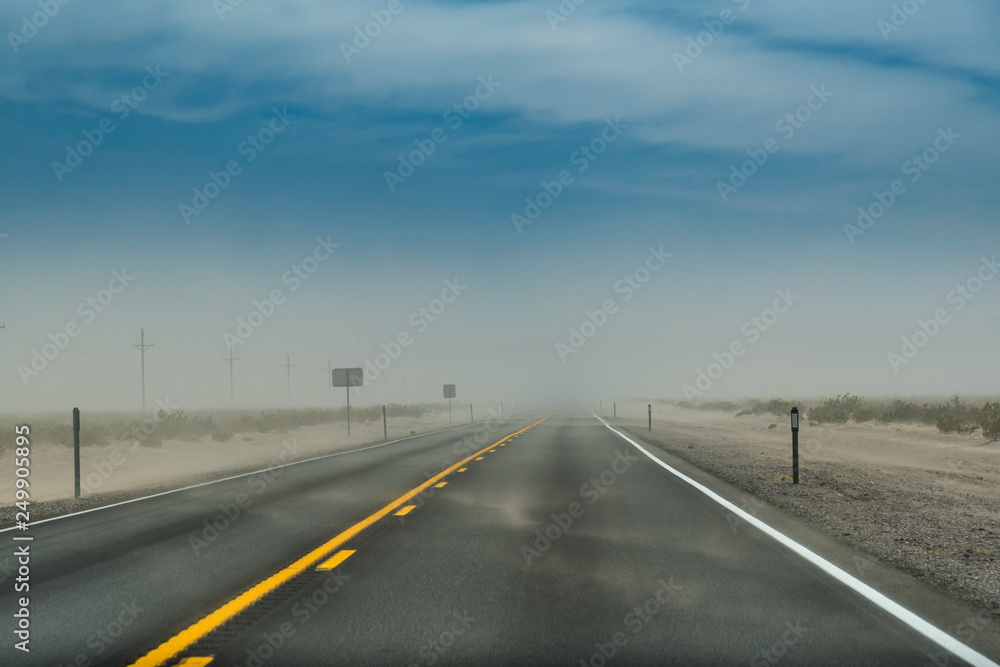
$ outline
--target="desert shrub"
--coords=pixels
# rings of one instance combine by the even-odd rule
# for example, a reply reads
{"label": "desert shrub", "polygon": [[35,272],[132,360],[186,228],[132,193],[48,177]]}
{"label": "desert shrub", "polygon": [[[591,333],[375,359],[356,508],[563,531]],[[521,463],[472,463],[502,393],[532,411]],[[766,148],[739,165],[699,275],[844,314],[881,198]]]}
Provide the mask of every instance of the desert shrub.
{"label": "desert shrub", "polygon": [[862,397],[852,395],[848,393],[832,399],[826,399],[820,406],[811,408],[808,412],[808,418],[813,421],[843,424],[855,417],[856,412],[867,414],[864,410],[865,402]]}
{"label": "desert shrub", "polygon": [[977,421],[982,429],[983,435],[991,441],[1000,439],[1000,403],[986,403],[982,408],[977,411]]}
{"label": "desert shrub", "polygon": [[213,441],[222,442],[228,442],[232,439],[233,435],[232,433],[225,431],[220,429],[213,432],[211,436]]}

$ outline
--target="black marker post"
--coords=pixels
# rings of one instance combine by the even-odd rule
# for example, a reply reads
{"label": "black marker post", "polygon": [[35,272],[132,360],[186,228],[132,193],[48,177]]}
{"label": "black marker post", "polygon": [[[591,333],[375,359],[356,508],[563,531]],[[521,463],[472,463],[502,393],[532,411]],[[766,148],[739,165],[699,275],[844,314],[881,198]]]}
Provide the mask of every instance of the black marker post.
{"label": "black marker post", "polygon": [[793,484],[799,484],[799,466],[798,443],[799,419],[799,412],[797,407],[793,407],[791,411],[792,449]]}
{"label": "black marker post", "polygon": [[79,408],[73,408],[73,415],[74,452],[74,469],[75,491],[75,498],[80,498],[81,494],[80,473],[80,412]]}

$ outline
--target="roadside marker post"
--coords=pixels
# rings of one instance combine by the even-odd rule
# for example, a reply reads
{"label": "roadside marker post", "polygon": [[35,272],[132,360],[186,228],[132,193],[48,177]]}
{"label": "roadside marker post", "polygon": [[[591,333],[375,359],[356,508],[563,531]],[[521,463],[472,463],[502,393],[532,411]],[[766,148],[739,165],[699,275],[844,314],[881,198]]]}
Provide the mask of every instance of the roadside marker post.
{"label": "roadside marker post", "polygon": [[652,416],[651,418],[652,413],[651,404],[649,404],[648,407],[648,415],[649,425],[648,429],[650,433],[651,431],[651,424]]}
{"label": "roadside marker post", "polygon": [[798,442],[799,420],[799,412],[797,407],[792,407],[791,412],[792,449],[793,484],[799,484],[799,465]]}
{"label": "roadside marker post", "polygon": [[386,406],[384,403],[382,407],[383,415],[384,438],[387,441],[387,423],[386,410]]}
{"label": "roadside marker post", "polygon": [[80,473],[80,412],[79,408],[73,408],[73,415],[74,451],[74,469],[75,491],[75,498],[80,498],[81,494]]}

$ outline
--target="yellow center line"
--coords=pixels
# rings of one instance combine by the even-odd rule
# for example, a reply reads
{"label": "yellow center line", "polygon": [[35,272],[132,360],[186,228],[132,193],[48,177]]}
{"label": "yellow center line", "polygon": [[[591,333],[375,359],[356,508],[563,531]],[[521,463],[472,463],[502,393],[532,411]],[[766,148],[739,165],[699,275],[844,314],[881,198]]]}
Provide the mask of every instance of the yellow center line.
{"label": "yellow center line", "polygon": [[397,516],[404,516],[416,508],[416,505],[407,505],[398,510],[395,514]]}
{"label": "yellow center line", "polygon": [[473,460],[479,461],[484,460],[484,457],[477,457]]}
{"label": "yellow center line", "polygon": [[[422,492],[473,459],[482,460],[480,455],[496,445],[490,445],[441,472],[307,554],[280,571],[254,586],[163,643],[155,649],[133,663],[130,667],[158,667],[206,636],[226,622],[251,606],[283,584],[325,558],[333,551]],[[519,434],[545,421],[551,414],[515,434]]]}
{"label": "yellow center line", "polygon": [[447,482],[441,482],[439,483],[434,485],[436,489],[437,488],[441,488],[445,486],[446,486]]}
{"label": "yellow center line", "polygon": [[184,659],[177,664],[177,667],[204,667],[213,661],[214,656],[206,656],[204,657],[189,657]]}
{"label": "yellow center line", "polygon": [[464,472],[468,469],[464,467],[462,468],[461,468],[456,472]]}
{"label": "yellow center line", "polygon": [[355,550],[342,550],[335,554],[334,556],[317,566],[317,570],[330,570],[334,569],[348,558],[355,553]]}

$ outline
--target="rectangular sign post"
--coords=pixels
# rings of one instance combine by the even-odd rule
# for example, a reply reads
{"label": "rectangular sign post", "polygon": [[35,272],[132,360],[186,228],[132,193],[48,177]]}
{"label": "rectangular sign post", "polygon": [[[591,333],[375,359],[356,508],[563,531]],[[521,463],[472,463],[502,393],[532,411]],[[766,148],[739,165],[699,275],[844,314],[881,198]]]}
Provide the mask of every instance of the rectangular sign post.
{"label": "rectangular sign post", "polygon": [[445,384],[443,388],[443,397],[448,399],[449,409],[449,422],[452,422],[451,400],[456,397],[456,385],[452,384]]}
{"label": "rectangular sign post", "polygon": [[74,451],[74,468],[75,490],[75,498],[80,498],[81,494],[80,473],[80,412],[79,408],[73,408],[73,415]]}
{"label": "rectangular sign post", "polygon": [[350,426],[350,396],[349,391],[350,387],[363,386],[363,368],[338,368],[332,370],[332,386],[337,387],[345,387],[347,392],[347,421],[348,437],[351,433]]}

